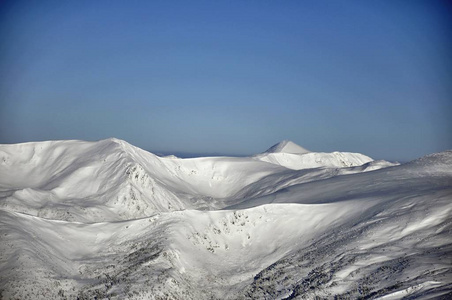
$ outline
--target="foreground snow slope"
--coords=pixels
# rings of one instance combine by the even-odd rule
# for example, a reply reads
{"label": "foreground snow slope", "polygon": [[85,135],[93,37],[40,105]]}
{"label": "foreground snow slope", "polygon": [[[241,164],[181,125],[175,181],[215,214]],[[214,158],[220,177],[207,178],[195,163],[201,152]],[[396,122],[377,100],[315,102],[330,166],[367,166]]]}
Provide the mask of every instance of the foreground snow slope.
{"label": "foreground snow slope", "polygon": [[[263,154],[248,158],[214,158],[180,159],[158,157],[115,138],[98,142],[62,141],[0,146],[0,237],[0,291],[4,298],[37,299],[92,298],[173,299],[258,299],[371,298],[398,299],[406,296],[424,298],[451,296],[452,287],[452,243],[450,237],[452,222],[452,151],[434,154],[403,165],[371,160],[363,155],[343,153],[338,155],[307,152],[302,147],[286,141]],[[287,162],[264,160],[268,155],[289,155]]]}

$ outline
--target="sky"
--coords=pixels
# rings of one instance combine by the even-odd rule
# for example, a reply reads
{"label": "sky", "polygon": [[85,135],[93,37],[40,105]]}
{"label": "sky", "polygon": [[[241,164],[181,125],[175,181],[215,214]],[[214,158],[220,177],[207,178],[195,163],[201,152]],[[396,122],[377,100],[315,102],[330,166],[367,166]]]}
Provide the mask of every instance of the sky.
{"label": "sky", "polygon": [[279,141],[288,139],[310,150],[319,152],[342,151],[359,152],[377,159],[406,161],[434,152],[452,149],[452,5],[446,1],[209,1],[18,1],[0,1],[0,144],[67,139],[96,140],[115,137],[147,150],[156,152],[215,153],[225,155],[249,155],[262,152]]}

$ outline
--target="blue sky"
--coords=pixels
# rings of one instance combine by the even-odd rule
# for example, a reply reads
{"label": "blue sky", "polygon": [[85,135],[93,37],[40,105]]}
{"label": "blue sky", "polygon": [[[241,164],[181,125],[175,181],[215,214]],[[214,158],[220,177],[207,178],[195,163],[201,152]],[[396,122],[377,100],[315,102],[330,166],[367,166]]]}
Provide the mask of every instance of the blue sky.
{"label": "blue sky", "polygon": [[289,139],[313,151],[345,151],[360,152],[376,158],[408,160],[430,153],[452,148],[452,116],[451,7],[447,1],[394,1],[2,1],[0,7],[0,143],[63,139],[97,140],[115,136],[150,151],[233,154],[251,154],[261,152],[280,140]]}

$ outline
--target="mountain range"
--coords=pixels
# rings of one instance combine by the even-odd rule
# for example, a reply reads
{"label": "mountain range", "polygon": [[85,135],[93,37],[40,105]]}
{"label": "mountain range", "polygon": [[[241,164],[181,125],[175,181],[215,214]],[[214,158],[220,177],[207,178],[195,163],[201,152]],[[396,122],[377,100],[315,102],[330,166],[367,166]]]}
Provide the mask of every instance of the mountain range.
{"label": "mountain range", "polygon": [[112,138],[95,142],[69,140],[0,145],[0,299],[307,299],[423,299],[452,297],[452,151],[432,154],[404,164],[372,159],[364,154],[344,152],[312,152],[290,141],[283,141],[258,154],[248,157],[219,157],[181,158],[174,156],[160,157],[121,140]]}

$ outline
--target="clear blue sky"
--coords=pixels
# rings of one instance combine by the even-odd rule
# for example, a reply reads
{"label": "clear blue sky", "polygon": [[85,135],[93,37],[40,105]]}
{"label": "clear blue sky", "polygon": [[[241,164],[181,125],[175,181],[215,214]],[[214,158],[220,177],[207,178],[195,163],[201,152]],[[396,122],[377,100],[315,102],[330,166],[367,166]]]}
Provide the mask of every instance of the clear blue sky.
{"label": "clear blue sky", "polygon": [[360,152],[376,158],[407,160],[427,154],[452,148],[452,77],[451,6],[449,1],[387,1],[6,1],[0,2],[0,143],[63,139],[97,140],[115,136],[150,151],[235,154],[251,154],[261,152],[280,140],[289,139],[313,151],[347,151]]}

